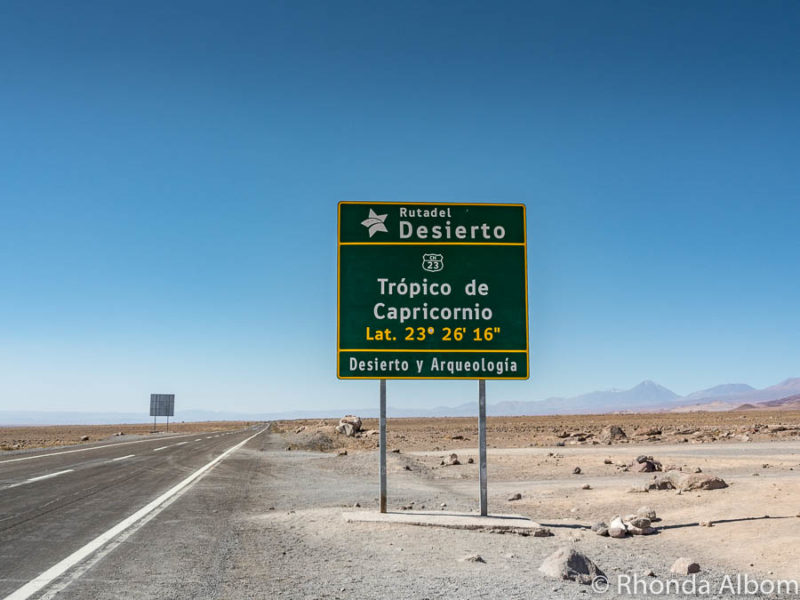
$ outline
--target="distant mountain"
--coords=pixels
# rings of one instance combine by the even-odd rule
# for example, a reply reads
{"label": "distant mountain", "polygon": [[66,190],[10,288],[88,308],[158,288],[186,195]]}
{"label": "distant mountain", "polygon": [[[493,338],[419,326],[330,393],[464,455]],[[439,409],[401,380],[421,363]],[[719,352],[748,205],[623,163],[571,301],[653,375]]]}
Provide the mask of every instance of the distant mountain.
{"label": "distant mountain", "polygon": [[705,399],[717,398],[756,391],[752,386],[745,384],[725,384],[692,393],[684,397],[685,400],[690,400],[701,401]]}
{"label": "distant mountain", "polygon": [[[493,416],[560,415],[625,412],[674,412],[770,409],[800,409],[800,378],[791,378],[759,391],[746,384],[723,384],[682,397],[653,381],[645,381],[627,390],[613,390],[596,391],[572,397],[553,397],[538,401],[501,401],[487,406],[487,414]],[[227,411],[181,410],[171,421],[264,421],[288,419],[325,419],[336,418],[346,414],[356,414],[364,418],[375,418],[379,415],[377,404],[360,408],[351,407],[265,413],[250,413]],[[145,423],[153,421],[146,413],[112,413],[21,411],[0,411],[0,425],[48,425]],[[478,411],[477,398],[455,406],[441,406],[428,409],[387,407],[388,417],[476,417]]]}
{"label": "distant mountain", "polygon": [[[744,391],[720,395],[704,395],[705,392],[728,386],[718,386],[702,392],[696,392],[679,401],[671,410],[678,412],[685,412],[689,410],[705,410],[712,411],[736,409],[743,405],[750,404],[760,408],[763,403],[788,397],[800,393],[800,378],[790,378],[772,386],[759,390],[746,385]],[[745,384],[728,384],[732,386],[737,386]]]}
{"label": "distant mountain", "polygon": [[679,396],[670,390],[654,382],[647,380],[628,390],[615,390],[597,391],[569,398],[549,398],[543,401],[517,402],[503,402],[492,405],[487,411],[491,415],[503,416],[600,413],[663,408],[672,404]]}

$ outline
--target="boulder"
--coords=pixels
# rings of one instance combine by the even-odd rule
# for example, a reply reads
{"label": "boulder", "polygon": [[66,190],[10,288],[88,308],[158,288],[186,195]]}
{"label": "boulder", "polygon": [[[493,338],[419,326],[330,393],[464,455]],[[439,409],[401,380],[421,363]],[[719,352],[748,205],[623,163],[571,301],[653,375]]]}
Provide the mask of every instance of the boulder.
{"label": "boulder", "polygon": [[646,518],[650,520],[651,522],[656,520],[657,516],[656,511],[651,508],[647,506],[641,506],[637,511],[637,516]]}
{"label": "boulder", "polygon": [[458,458],[458,454],[452,453],[449,457],[447,463],[447,464],[452,466],[456,466],[461,464]]}
{"label": "boulder", "polygon": [[336,427],[337,432],[347,435],[348,437],[352,437],[362,429],[362,421],[359,416],[351,415],[346,415],[340,419],[339,423]]}
{"label": "boulder", "polygon": [[615,516],[611,521],[608,527],[608,536],[615,538],[623,538],[627,536],[627,528],[619,516]]}
{"label": "boulder", "polygon": [[686,575],[700,572],[700,568],[699,564],[688,558],[684,557],[680,557],[675,561],[670,569],[670,572],[679,575]]}
{"label": "boulder", "polygon": [[695,473],[689,474],[677,471],[669,471],[649,484],[649,489],[676,489],[684,491],[711,490],[727,488],[728,484],[722,479],[714,475],[703,473]]}
{"label": "boulder", "polygon": [[622,428],[616,425],[610,425],[612,426],[605,427],[602,431],[600,437],[602,441],[615,441],[623,439],[627,439],[627,436]]}
{"label": "boulder", "polygon": [[546,558],[539,568],[540,572],[549,577],[564,580],[569,580],[588,585],[597,577],[601,576],[605,577],[604,572],[598,567],[585,555],[572,548],[566,547],[558,550]]}

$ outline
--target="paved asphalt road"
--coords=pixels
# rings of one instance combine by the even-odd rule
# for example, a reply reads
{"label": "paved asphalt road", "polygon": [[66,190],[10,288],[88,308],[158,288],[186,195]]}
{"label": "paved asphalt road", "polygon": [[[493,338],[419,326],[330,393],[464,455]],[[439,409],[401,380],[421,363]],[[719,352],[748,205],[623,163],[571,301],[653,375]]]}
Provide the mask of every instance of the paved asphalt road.
{"label": "paved asphalt road", "polygon": [[[78,448],[52,449],[9,456],[0,460],[0,598],[47,597],[48,589],[63,580],[75,567],[65,571],[35,593],[11,595],[81,549],[89,553],[93,541],[150,504],[232,448],[264,430],[264,426],[232,432],[165,436],[152,439],[120,442]],[[105,544],[98,544],[84,559],[103,552]],[[127,529],[133,529],[147,517],[141,513],[141,518],[132,520]],[[125,534],[121,531],[110,540]]]}

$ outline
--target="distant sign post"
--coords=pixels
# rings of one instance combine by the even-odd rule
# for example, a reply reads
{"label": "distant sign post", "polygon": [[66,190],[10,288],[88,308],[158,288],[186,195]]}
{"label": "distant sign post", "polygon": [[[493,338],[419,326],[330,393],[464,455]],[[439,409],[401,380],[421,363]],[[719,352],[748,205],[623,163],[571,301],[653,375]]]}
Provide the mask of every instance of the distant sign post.
{"label": "distant sign post", "polygon": [[485,379],[528,379],[529,359],[525,206],[520,204],[438,204],[340,202],[338,225],[338,279],[337,376],[342,379],[381,379],[381,511],[385,512],[385,379],[479,379],[479,420],[481,491],[481,513],[486,515],[485,406]]}
{"label": "distant sign post", "polygon": [[156,417],[161,416],[167,416],[167,430],[168,432],[169,421],[169,417],[174,415],[174,394],[151,394],[150,399],[150,416],[154,416],[154,432],[156,429]]}

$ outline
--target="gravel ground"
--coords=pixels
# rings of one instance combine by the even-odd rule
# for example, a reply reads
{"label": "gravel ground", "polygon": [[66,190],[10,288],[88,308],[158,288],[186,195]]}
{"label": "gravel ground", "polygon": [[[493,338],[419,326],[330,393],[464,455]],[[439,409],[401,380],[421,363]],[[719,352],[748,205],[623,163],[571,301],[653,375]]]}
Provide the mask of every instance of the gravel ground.
{"label": "gravel ground", "polygon": [[[660,585],[676,585],[668,570],[677,557],[689,554],[677,530],[620,540],[599,537],[585,528],[588,522],[577,519],[540,519],[555,535],[544,538],[507,534],[385,524],[345,523],[341,513],[346,510],[377,511],[377,455],[374,451],[352,452],[348,455],[286,450],[288,435],[264,434],[226,460],[182,497],[63,591],[63,598],[354,598],[365,599],[408,598],[413,599],[466,598],[528,599],[653,596],[731,598],[732,594],[722,587],[727,575],[735,585],[737,572],[727,562],[714,560],[713,546],[698,559],[702,568],[694,581],[699,594],[657,593]],[[414,501],[414,508],[437,509],[445,502],[449,511],[476,511],[477,486],[456,476],[441,478],[417,456],[389,453],[389,508],[394,511]],[[559,548],[570,545],[585,553],[608,575],[611,589],[602,595],[589,586],[546,578],[537,570],[543,559]],[[651,586],[633,596],[616,588],[620,579],[634,574]],[[490,496],[490,512],[512,512],[516,506],[495,494]],[[769,578],[768,571],[756,564],[750,577],[758,582]],[[478,553],[486,563],[461,560]],[[745,597],[798,597],[752,594]],[[520,505],[523,515],[536,507]],[[705,581],[712,593],[701,593]],[[657,577],[643,576],[651,568]],[[637,496],[630,503],[645,504]],[[689,586],[687,577],[676,580]]]}

